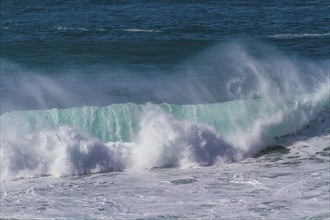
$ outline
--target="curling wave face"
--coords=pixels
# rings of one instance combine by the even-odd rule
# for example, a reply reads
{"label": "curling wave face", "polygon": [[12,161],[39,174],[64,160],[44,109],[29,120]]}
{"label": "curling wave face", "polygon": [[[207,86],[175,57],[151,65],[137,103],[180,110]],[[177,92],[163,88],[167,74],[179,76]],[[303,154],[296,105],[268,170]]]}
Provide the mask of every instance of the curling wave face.
{"label": "curling wave face", "polygon": [[17,111],[1,115],[1,168],[3,179],[50,175],[56,176],[79,175],[94,173],[129,170],[146,170],[158,167],[188,167],[196,165],[210,165],[223,161],[236,161],[252,155],[273,142],[275,138],[297,131],[313,119],[329,105],[329,84],[327,81],[311,94],[282,99],[265,100],[261,99],[249,99],[210,104],[184,105],[158,104],[116,104],[105,107],[87,107],[63,109],[24,111]]}

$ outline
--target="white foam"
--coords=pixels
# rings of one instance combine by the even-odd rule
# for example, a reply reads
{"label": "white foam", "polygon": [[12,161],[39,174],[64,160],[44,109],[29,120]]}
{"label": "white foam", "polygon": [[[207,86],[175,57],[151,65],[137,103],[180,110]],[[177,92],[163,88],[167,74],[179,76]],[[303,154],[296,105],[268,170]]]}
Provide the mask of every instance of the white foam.
{"label": "white foam", "polygon": [[57,26],[54,28],[58,31],[88,31],[90,30],[84,27],[77,27],[77,28],[62,26]]}
{"label": "white foam", "polygon": [[134,168],[145,169],[156,167],[163,167],[182,166],[187,167],[194,163],[201,165],[210,165],[216,162],[219,156],[225,160],[235,160],[240,156],[239,152],[230,145],[222,138],[212,128],[208,126],[187,121],[178,120],[161,110],[157,106],[151,105],[146,107],[145,113],[141,121],[141,130],[138,135],[139,139],[137,141],[138,145],[133,152],[133,162]]}
{"label": "white foam", "polygon": [[129,29],[124,29],[124,31],[131,32],[150,32],[148,33],[154,32],[158,33],[162,32],[158,30],[146,29],[142,29],[133,28]]}
{"label": "white foam", "polygon": [[310,33],[297,34],[293,34],[287,33],[289,34],[279,34],[271,35],[267,36],[270,38],[281,39],[291,39],[308,38],[315,38],[326,37],[330,36],[330,33],[318,33],[314,34]]}
{"label": "white foam", "polygon": [[219,160],[226,161],[230,161],[238,159],[242,156],[240,151],[236,150],[217,134],[211,127],[204,125],[176,119],[172,116],[164,112],[157,105],[147,105],[144,110],[144,114],[140,123],[140,130],[136,139],[132,142],[114,142],[104,143],[88,135],[78,132],[72,128],[65,126],[60,127],[54,130],[41,130],[29,132],[25,130],[11,134],[7,133],[1,137],[1,164],[2,178],[6,179],[19,178],[24,178],[47,175],[56,176],[81,175],[94,173],[129,170],[149,170],[155,167],[188,167],[192,164],[205,165],[209,165],[213,164]]}
{"label": "white foam", "polygon": [[2,178],[8,179],[13,178],[41,176],[46,175],[56,176],[79,175],[91,173],[96,173],[110,171],[117,171],[123,169],[123,163],[126,152],[124,146],[119,146],[115,143],[107,145],[87,135],[80,134],[71,128],[65,126],[51,131],[42,131],[26,134],[18,138],[15,134],[11,137],[1,137],[1,164]]}

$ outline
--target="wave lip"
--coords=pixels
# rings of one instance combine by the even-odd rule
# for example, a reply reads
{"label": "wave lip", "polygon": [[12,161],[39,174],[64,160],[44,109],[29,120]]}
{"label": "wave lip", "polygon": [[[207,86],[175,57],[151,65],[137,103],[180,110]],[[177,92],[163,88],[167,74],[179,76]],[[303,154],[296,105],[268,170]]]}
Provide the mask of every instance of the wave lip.
{"label": "wave lip", "polygon": [[291,39],[308,38],[318,38],[329,37],[330,35],[330,33],[319,33],[314,34],[310,33],[296,34],[286,33],[288,34],[280,34],[270,35],[267,37],[271,38],[278,39]]}

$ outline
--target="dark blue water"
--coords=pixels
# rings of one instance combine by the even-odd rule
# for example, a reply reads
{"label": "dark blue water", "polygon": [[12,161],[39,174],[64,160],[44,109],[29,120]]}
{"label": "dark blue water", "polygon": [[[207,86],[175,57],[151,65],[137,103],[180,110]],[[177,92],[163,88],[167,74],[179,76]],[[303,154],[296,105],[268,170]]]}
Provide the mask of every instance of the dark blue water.
{"label": "dark blue water", "polygon": [[[236,68],[243,59],[235,59],[236,55],[245,53],[257,63],[267,66],[267,71],[277,69],[289,60],[297,68],[306,69],[303,75],[326,74],[330,50],[330,4],[328,0],[304,1],[205,1],[117,1],[95,0],[73,1],[56,0],[34,1],[2,0],[1,6],[1,112],[23,109],[33,109],[62,108],[74,106],[97,105],[101,106],[117,103],[133,102],[138,103],[153,102],[158,103],[165,102],[182,104],[219,102],[232,99],[224,90],[229,77],[239,72]],[[322,70],[314,72],[315,65]],[[312,68],[308,63],[313,62]]]}

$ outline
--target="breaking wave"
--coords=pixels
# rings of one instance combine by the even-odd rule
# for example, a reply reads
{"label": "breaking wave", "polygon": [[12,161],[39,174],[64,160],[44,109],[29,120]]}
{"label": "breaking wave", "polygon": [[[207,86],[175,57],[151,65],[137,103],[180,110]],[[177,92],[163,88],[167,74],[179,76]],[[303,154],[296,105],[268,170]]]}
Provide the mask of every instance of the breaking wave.
{"label": "breaking wave", "polygon": [[211,165],[220,161],[236,161],[252,155],[273,142],[275,138],[299,130],[322,111],[329,102],[329,88],[327,82],[312,94],[296,97],[280,103],[275,100],[270,103],[261,99],[239,100],[221,103],[189,105],[151,104],[117,104],[104,107],[83,107],[79,108],[23,111],[12,112],[1,115],[1,166],[3,178],[11,178],[50,175],[56,176],[79,175],[94,173],[129,170],[146,170],[158,167],[187,167],[197,165]]}
{"label": "breaking wave", "polygon": [[[293,60],[266,46],[235,42],[211,48],[183,66],[181,70],[172,74],[163,85],[167,92],[166,96],[178,96],[182,93],[195,97],[201,95],[197,104],[173,104],[169,101],[162,103],[125,103],[99,107],[89,105],[88,100],[80,107],[69,107],[75,99],[69,91],[45,76],[36,77],[28,72],[24,73],[28,79],[17,84],[19,74],[12,76],[9,71],[6,76],[2,76],[1,84],[16,96],[6,95],[1,101],[4,110],[1,116],[1,179],[22,178],[47,175],[60,176],[81,175],[101,172],[147,170],[154,168],[171,167],[207,166],[222,162],[231,162],[240,160],[254,155],[265,147],[273,144],[277,137],[288,135],[303,128],[329,108],[330,91],[328,61],[319,63]],[[47,110],[22,110],[27,108],[19,108],[22,101],[29,107],[31,101],[33,108]],[[85,88],[84,83],[77,80],[71,85]],[[64,104],[63,108],[48,108],[56,105],[57,101]],[[228,97],[223,101],[216,99],[219,91],[218,97]],[[20,110],[10,111],[5,109],[14,109],[16,104]],[[183,72],[187,72],[186,77],[178,78]],[[87,97],[83,89],[79,95]],[[134,86],[130,80],[125,86]],[[144,82],[149,76],[141,75]],[[215,99],[205,99],[205,97],[215,97]],[[204,102],[200,100],[215,100]]]}

